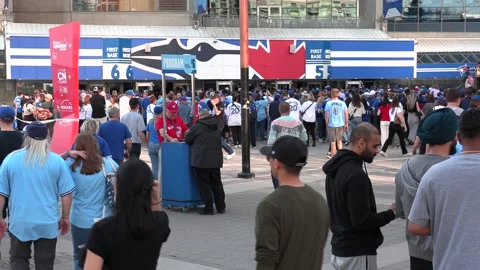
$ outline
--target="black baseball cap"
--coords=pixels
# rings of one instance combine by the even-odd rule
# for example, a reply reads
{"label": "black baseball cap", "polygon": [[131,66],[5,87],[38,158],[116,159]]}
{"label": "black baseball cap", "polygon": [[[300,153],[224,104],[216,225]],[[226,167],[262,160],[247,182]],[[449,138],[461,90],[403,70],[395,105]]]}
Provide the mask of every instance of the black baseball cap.
{"label": "black baseball cap", "polygon": [[25,133],[31,138],[37,140],[45,140],[48,134],[48,129],[46,125],[40,122],[32,122],[25,127]]}
{"label": "black baseball cap", "polygon": [[129,105],[131,106],[135,106],[139,104],[140,103],[138,99],[136,98],[131,98],[129,101]]}
{"label": "black baseball cap", "polygon": [[278,138],[272,146],[265,146],[260,149],[260,153],[268,157],[276,159],[282,163],[290,167],[304,167],[307,163],[308,149],[305,143],[297,137],[286,135]]}

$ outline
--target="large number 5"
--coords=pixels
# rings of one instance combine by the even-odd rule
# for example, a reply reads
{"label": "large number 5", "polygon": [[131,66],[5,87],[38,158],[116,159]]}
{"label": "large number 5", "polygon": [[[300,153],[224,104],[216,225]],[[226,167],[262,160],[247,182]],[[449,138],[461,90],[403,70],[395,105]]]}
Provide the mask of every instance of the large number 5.
{"label": "large number 5", "polygon": [[324,71],[323,69],[323,65],[317,65],[316,68],[316,74],[315,79],[323,79],[323,75]]}
{"label": "large number 5", "polygon": [[111,74],[112,79],[114,79],[118,80],[120,76],[119,70],[118,69],[118,65],[115,65],[112,67]]}
{"label": "large number 5", "polygon": [[128,65],[126,72],[126,78],[129,80],[133,79],[133,70],[132,65]]}

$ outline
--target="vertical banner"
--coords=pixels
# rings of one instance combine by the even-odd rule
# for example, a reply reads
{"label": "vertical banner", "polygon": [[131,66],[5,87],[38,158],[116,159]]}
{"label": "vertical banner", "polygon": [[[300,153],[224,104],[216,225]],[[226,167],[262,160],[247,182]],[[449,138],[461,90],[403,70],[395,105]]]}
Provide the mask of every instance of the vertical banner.
{"label": "vertical banner", "polygon": [[55,123],[51,146],[52,151],[59,154],[64,152],[70,149],[78,132],[79,106],[79,93],[78,89],[79,85],[78,79],[80,36],[80,24],[78,21],[52,28],[49,31],[50,52],[53,88],[53,92],[55,108],[59,113],[60,118]]}
{"label": "vertical banner", "polygon": [[132,80],[133,76],[131,56],[131,40],[122,38],[104,38],[103,41],[103,79],[110,80]]}
{"label": "vertical banner", "polygon": [[383,13],[384,19],[388,19],[393,18],[400,17],[402,16],[402,12],[403,0],[383,0]]}
{"label": "vertical banner", "polygon": [[319,80],[326,79],[331,79],[331,41],[306,41],[305,79],[315,79]]}

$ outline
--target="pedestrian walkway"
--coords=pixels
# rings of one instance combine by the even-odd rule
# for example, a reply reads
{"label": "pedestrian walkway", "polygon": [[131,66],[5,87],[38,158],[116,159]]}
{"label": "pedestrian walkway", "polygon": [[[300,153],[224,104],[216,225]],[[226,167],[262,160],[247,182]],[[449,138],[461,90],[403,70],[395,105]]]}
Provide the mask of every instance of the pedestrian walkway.
{"label": "pedestrian walkway", "polygon": [[[224,215],[204,216],[199,215],[194,211],[183,213],[180,209],[166,210],[170,220],[170,225],[172,232],[168,241],[162,248],[161,255],[157,269],[200,270],[234,269],[243,270],[255,269],[255,253],[254,248],[255,242],[254,227],[256,207],[261,200],[273,190],[268,163],[258,152],[261,145],[252,150],[251,157],[252,172],[256,173],[256,178],[247,180],[236,178],[237,173],[241,171],[241,156],[239,152],[233,159],[225,161],[222,173],[226,195],[227,211]],[[379,211],[385,210],[394,200],[394,176],[405,160],[398,149],[392,150],[387,157],[377,157],[373,164],[366,166],[372,181]],[[378,265],[381,270],[396,270],[409,269],[409,261],[408,250],[405,238],[405,220],[397,219],[382,229],[385,240],[378,252]],[[327,161],[325,157],[328,145],[319,143],[315,148],[311,147],[307,167],[302,171],[301,178],[318,191],[325,195],[325,177],[321,169],[322,165]],[[59,238],[57,246],[56,270],[73,269],[71,234]],[[9,239],[5,238],[1,245],[2,258],[0,262],[0,269],[9,269],[8,262]],[[330,264],[331,249],[328,241],[325,250],[323,269],[333,269]],[[148,154],[144,148],[141,158],[149,163]]]}

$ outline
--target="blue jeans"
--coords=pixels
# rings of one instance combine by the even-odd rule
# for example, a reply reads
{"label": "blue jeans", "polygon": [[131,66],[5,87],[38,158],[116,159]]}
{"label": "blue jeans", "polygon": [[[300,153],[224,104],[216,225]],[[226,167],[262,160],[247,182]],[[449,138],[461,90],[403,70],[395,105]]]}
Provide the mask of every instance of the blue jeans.
{"label": "blue jeans", "polygon": [[227,142],[225,138],[222,138],[221,145],[222,147],[227,153],[229,155],[233,154],[234,152],[233,150]]}
{"label": "blue jeans", "polygon": [[265,120],[257,121],[256,124],[256,134],[258,139],[264,139],[265,137],[266,129],[267,119],[263,119]]}
{"label": "blue jeans", "polygon": [[148,149],[148,153],[151,160],[152,166],[152,172],[155,180],[159,180],[159,160],[160,162],[159,156],[160,144],[150,143],[149,142]]}
{"label": "blue jeans", "polygon": [[71,230],[73,246],[74,262],[74,268],[75,270],[79,270],[83,269],[79,267],[78,252],[79,254],[79,246],[87,244],[89,233],[91,229],[89,229],[79,228],[73,225],[71,225]]}

